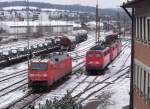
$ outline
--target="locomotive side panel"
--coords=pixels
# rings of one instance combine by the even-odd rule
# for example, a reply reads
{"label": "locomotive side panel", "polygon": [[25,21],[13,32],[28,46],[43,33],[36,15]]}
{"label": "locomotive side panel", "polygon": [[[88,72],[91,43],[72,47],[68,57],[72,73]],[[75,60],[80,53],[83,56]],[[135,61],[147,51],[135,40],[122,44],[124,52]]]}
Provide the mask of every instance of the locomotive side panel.
{"label": "locomotive side panel", "polygon": [[46,61],[48,62],[42,62],[40,61],[36,62],[32,62],[30,68],[28,76],[29,80],[29,82],[30,86],[34,88],[38,86],[39,87],[43,86],[48,87],[50,86],[55,82],[71,72],[72,68],[72,60],[70,56],[61,54],[60,56],[58,55],[52,57],[55,57],[48,60]]}

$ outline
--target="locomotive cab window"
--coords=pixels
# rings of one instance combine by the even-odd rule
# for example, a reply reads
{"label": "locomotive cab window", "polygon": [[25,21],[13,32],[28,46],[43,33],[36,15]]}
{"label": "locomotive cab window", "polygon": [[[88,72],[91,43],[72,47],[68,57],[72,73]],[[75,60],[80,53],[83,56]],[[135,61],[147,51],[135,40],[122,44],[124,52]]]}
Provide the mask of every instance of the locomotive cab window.
{"label": "locomotive cab window", "polygon": [[58,62],[60,60],[57,58],[55,58],[55,61]]}
{"label": "locomotive cab window", "polygon": [[32,63],[31,65],[31,69],[34,70],[47,70],[48,68],[48,64],[46,63]]}
{"label": "locomotive cab window", "polygon": [[89,52],[88,56],[91,57],[95,56],[94,55],[94,53],[93,52]]}
{"label": "locomotive cab window", "polygon": [[100,58],[101,56],[101,54],[97,53],[96,54],[96,58]]}

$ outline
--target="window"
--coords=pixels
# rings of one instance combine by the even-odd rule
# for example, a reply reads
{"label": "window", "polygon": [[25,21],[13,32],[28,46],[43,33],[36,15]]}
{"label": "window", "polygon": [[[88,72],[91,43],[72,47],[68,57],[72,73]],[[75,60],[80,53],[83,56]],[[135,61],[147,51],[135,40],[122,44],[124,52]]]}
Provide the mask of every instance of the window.
{"label": "window", "polygon": [[148,98],[150,101],[150,72],[148,75]]}
{"label": "window", "polygon": [[150,41],[150,19],[148,19],[148,41]]}
{"label": "window", "polygon": [[148,97],[148,75],[149,75],[146,71],[145,73],[145,91],[146,101]]}
{"label": "window", "polygon": [[139,31],[138,35],[138,39],[140,39],[141,35],[140,37],[141,33],[141,27],[140,18],[138,18],[138,31]]}
{"label": "window", "polygon": [[142,30],[143,25],[141,24],[143,24],[142,17],[140,17],[140,41],[142,39],[142,35],[143,31],[142,32],[143,28]]}
{"label": "window", "polygon": [[143,74],[144,72],[143,77],[143,93],[145,97],[146,94],[146,71],[144,69]]}
{"label": "window", "polygon": [[138,38],[138,18],[136,18],[136,38]]}
{"label": "window", "polygon": [[144,75],[144,71],[141,67],[141,86],[140,91],[141,89],[141,94],[144,95],[144,85],[145,87],[144,82],[144,78],[145,80]]}
{"label": "window", "polygon": [[145,19],[145,34],[146,38],[145,36],[147,42],[148,40],[148,19]]}
{"label": "window", "polygon": [[139,71],[140,77],[139,75],[140,81],[139,86],[140,92],[142,92],[142,88],[143,86],[142,81],[143,83],[142,74],[142,68],[140,68],[140,73]]}
{"label": "window", "polygon": [[136,86],[136,76],[137,74],[136,69],[137,67],[135,63],[134,65],[134,72],[133,76],[134,74],[133,79],[133,85]]}
{"label": "window", "polygon": [[101,56],[101,54],[96,53],[96,58],[100,58]]}
{"label": "window", "polygon": [[31,66],[32,70],[47,70],[48,68],[48,64],[46,63],[32,63]]}
{"label": "window", "polygon": [[140,88],[138,87],[139,85],[139,66],[137,66],[137,79],[136,77],[137,81],[137,88]]}
{"label": "window", "polygon": [[138,88],[138,90],[139,94],[145,98],[146,102],[149,100],[150,100],[150,73],[149,73],[143,68],[138,65],[135,65],[134,68],[134,72],[135,70],[134,75],[134,79],[133,77],[134,81],[134,85],[137,86],[134,88]]}
{"label": "window", "polygon": [[141,26],[142,27],[141,30],[142,28],[141,33],[141,38],[143,42],[144,40],[144,18],[141,18],[141,23],[142,21]]}
{"label": "window", "polygon": [[137,35],[138,33],[138,40],[140,37],[140,21],[139,23],[140,19],[138,16],[137,22],[138,20],[137,27],[137,31],[138,29]]}
{"label": "window", "polygon": [[146,41],[146,18],[144,16],[143,21],[143,40]]}
{"label": "window", "polygon": [[89,52],[88,57],[93,57],[94,56],[94,52]]}

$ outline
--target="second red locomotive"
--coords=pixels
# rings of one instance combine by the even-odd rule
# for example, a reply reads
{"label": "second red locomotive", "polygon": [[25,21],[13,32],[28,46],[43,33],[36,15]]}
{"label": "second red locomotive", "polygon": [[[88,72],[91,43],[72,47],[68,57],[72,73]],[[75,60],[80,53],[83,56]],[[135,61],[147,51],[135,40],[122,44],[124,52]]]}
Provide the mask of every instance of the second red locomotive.
{"label": "second red locomotive", "polygon": [[86,57],[86,71],[89,73],[94,72],[92,71],[97,72],[101,70],[104,70],[111,61],[115,59],[120,52],[121,50],[121,42],[118,38],[118,36],[114,34],[110,34],[112,35],[108,35],[105,37],[105,41],[100,45],[97,45],[93,47],[88,51],[87,50]]}
{"label": "second red locomotive", "polygon": [[34,60],[31,62],[28,74],[28,78],[29,86],[33,88],[44,87],[48,87],[50,86],[55,82],[71,72],[72,72],[72,59],[68,54],[58,53],[54,53],[52,54],[46,55],[48,56],[43,58],[45,59],[40,60],[38,59]]}

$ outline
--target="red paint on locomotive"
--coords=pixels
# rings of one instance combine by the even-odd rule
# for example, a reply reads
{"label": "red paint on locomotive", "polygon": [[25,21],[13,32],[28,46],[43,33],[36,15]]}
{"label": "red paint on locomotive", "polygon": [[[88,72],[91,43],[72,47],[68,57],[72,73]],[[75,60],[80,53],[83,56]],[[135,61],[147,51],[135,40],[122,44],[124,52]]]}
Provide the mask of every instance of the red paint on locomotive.
{"label": "red paint on locomotive", "polygon": [[101,70],[105,68],[110,61],[110,57],[109,48],[108,47],[102,50],[91,50],[86,53],[86,67],[87,71],[94,70],[92,69],[97,70]]}
{"label": "red paint on locomotive", "polygon": [[88,52],[87,50],[86,57],[86,68],[87,72],[103,70],[107,67],[109,63],[117,57],[121,50],[121,44],[120,40],[117,39],[116,35],[112,36],[114,35],[109,35],[107,38],[106,42],[103,43],[103,45],[97,45],[94,47],[92,47]]}
{"label": "red paint on locomotive", "polygon": [[47,87],[51,85],[53,85],[53,83],[60,79],[71,72],[72,70],[72,58],[67,54],[62,54],[59,53],[51,55],[51,57],[47,59],[41,60],[36,60],[32,61],[30,67],[28,75],[29,85],[34,88],[35,87],[39,86],[40,87],[42,86]]}

